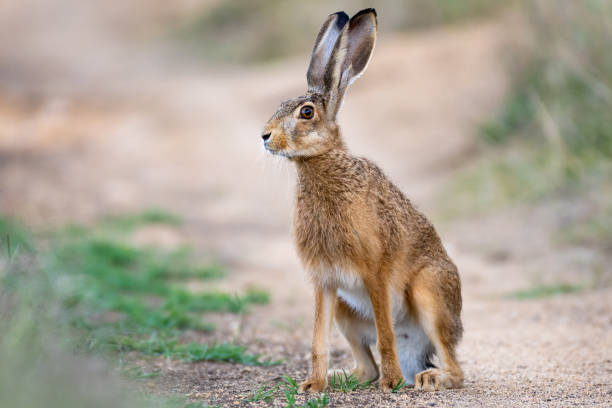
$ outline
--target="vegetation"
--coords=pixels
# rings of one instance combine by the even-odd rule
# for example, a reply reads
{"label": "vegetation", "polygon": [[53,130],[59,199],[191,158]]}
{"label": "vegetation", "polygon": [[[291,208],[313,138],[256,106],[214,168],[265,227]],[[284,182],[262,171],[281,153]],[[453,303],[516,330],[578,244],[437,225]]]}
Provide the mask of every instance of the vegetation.
{"label": "vegetation", "polygon": [[612,119],[609,113],[612,106],[612,59],[600,50],[606,48],[611,34],[608,22],[612,14],[612,6],[607,0],[593,0],[582,2],[563,0],[561,6],[558,1],[547,0],[538,2],[524,1],[525,14],[530,24],[533,39],[528,56],[529,61],[517,76],[514,89],[496,120],[484,126],[482,135],[487,142],[502,143],[516,137],[524,137],[546,143],[559,154],[565,154],[563,168],[570,177],[582,170],[580,162],[612,157]]}
{"label": "vegetation", "polygon": [[33,249],[33,245],[29,233],[25,227],[11,219],[0,215],[0,250],[5,251],[5,256],[11,259],[15,257],[22,251],[30,253]]}
{"label": "vegetation", "polygon": [[352,374],[347,374],[344,370],[342,374],[334,373],[331,377],[329,385],[332,390],[344,392],[349,392],[353,391],[357,389],[361,389],[368,388],[371,384],[371,382],[360,383],[356,377]]}
{"label": "vegetation", "polygon": [[425,27],[488,14],[498,9],[501,3],[488,0],[411,0],[399,3],[392,0],[382,0],[375,2],[361,0],[357,1],[337,0],[330,1],[314,0],[308,2],[272,0],[253,0],[231,1],[227,0],[204,6],[202,11],[178,30],[177,36],[182,44],[188,47],[189,54],[194,55],[200,54],[209,59],[233,62],[244,62],[265,61],[280,57],[310,52],[314,38],[326,16],[334,11],[345,10],[350,14],[367,7],[376,7],[379,12],[379,18],[385,22],[381,27],[385,30],[401,30]]}
{"label": "vegetation", "polygon": [[206,345],[205,344],[193,343],[182,344],[175,338],[168,339],[154,335],[144,340],[126,336],[120,336],[114,337],[111,341],[118,351],[138,351],[144,354],[152,355],[156,355],[178,359],[190,362],[203,361],[218,361],[238,363],[246,365],[262,365],[266,366],[279,364],[279,361],[265,360],[262,361],[259,355],[248,354],[244,346],[229,343]]}
{"label": "vegetation", "polygon": [[256,401],[272,402],[274,399],[274,395],[280,386],[277,384],[276,386],[270,387],[266,389],[265,385],[261,385],[258,389],[254,391],[252,396],[245,400],[248,402],[258,402]]}
{"label": "vegetation", "polygon": [[201,318],[207,312],[244,313],[250,305],[266,303],[269,299],[266,292],[254,289],[242,294],[231,294],[213,290],[194,292],[187,289],[187,283],[197,281],[203,284],[226,275],[219,263],[203,263],[187,248],[166,249],[136,246],[129,243],[130,231],[146,224],[161,222],[176,226],[179,218],[157,211],[105,219],[91,227],[72,226],[35,240],[17,221],[0,217],[0,234],[3,238],[0,253],[0,354],[0,406],[114,406],[203,407],[208,405],[201,403],[193,404],[184,399],[154,397],[127,392],[100,373],[100,381],[114,391],[109,393],[101,389],[99,394],[90,390],[92,384],[78,380],[90,376],[89,368],[70,354],[77,350],[82,355],[101,356],[118,365],[118,371],[130,379],[151,379],[159,375],[159,370],[143,368],[131,362],[135,355],[162,356],[191,362],[209,360],[232,362],[248,365],[267,365],[279,363],[249,353],[244,346],[231,343],[204,344],[197,342],[185,342],[185,331],[189,330],[191,339],[197,331],[212,331],[215,327]]}
{"label": "vegetation", "polygon": [[406,387],[407,385],[404,380],[401,380],[393,387],[392,392],[395,393],[399,392],[402,388]]}
{"label": "vegetation", "polygon": [[101,223],[112,228],[117,229],[129,230],[139,226],[150,224],[180,225],[182,223],[182,219],[176,215],[159,208],[150,208],[143,211],[130,214],[110,215],[103,218]]}
{"label": "vegetation", "polygon": [[[270,403],[275,401],[279,396],[283,399],[282,403],[287,407],[291,408],[312,407],[326,407],[330,402],[329,396],[325,392],[322,396],[304,400],[304,404],[298,405],[297,398],[299,386],[296,380],[290,376],[284,375],[280,381],[272,385],[267,385],[263,384],[258,387],[249,398],[244,401],[251,402],[262,401]],[[332,375],[330,379],[329,386],[331,390],[341,392],[350,392],[365,389],[371,387],[371,382],[360,383],[354,375],[343,372]],[[393,392],[397,392],[406,384],[402,381],[394,387]]]}
{"label": "vegetation", "polygon": [[307,398],[303,404],[298,405],[296,398],[298,394],[299,386],[296,380],[290,376],[284,375],[281,380],[272,386],[261,385],[249,398],[245,399],[246,402],[252,402],[263,401],[269,403],[275,402],[275,397],[280,396],[284,397],[284,401],[282,402],[286,408],[321,408],[329,405],[329,398],[326,392],[321,396],[308,399]]}
{"label": "vegetation", "polygon": [[607,206],[590,213],[584,217],[561,229],[559,240],[562,243],[566,243],[574,245],[580,245],[599,248],[606,251],[612,251],[612,205]]}
{"label": "vegetation", "polygon": [[535,299],[549,297],[564,294],[580,292],[584,290],[585,286],[563,283],[559,284],[553,285],[539,285],[524,290],[520,290],[509,294],[510,298],[521,300]]}
{"label": "vegetation", "polygon": [[[264,292],[253,290],[242,295],[213,291],[194,293],[185,289],[183,282],[191,280],[206,281],[224,276],[224,270],[218,264],[202,265],[195,262],[193,255],[188,249],[169,250],[137,247],[121,241],[114,232],[105,228],[98,230],[73,227],[69,233],[63,233],[53,237],[53,249],[47,258],[43,267],[57,281],[63,278],[69,278],[61,289],[61,300],[65,310],[70,312],[71,325],[84,331],[88,340],[84,344],[89,349],[137,350],[143,353],[191,360],[210,360],[231,361],[252,364],[264,364],[255,356],[247,355],[242,347],[229,344],[207,346],[193,343],[181,344],[178,339],[182,330],[212,331],[215,327],[201,318],[203,312],[221,312],[242,313],[252,304],[265,303],[269,300]],[[145,220],[145,216],[133,217],[129,220]],[[119,224],[120,231],[124,229],[125,224]]]}
{"label": "vegetation", "polygon": [[301,405],[297,405],[296,400],[296,395],[298,394],[299,386],[296,380],[289,376],[285,375],[282,380],[282,390],[286,400],[286,408],[320,408],[325,407],[329,405],[329,401],[327,393],[325,393],[320,397],[311,398]]}
{"label": "vegetation", "polygon": [[[480,134],[483,148],[487,154],[457,177],[449,191],[453,201],[442,211],[449,216],[482,212],[499,206],[557,196],[600,190],[602,195],[612,187],[612,89],[612,58],[602,50],[607,48],[611,35],[609,22],[612,17],[612,4],[607,0],[571,1],[521,1],[521,9],[530,28],[530,40],[527,46],[517,47],[514,60],[522,63],[510,67],[515,74],[514,86],[500,112],[489,122],[483,125]],[[575,240],[591,242],[603,236],[612,237],[608,214],[604,206],[598,206],[600,212],[592,215],[592,227],[574,229]]]}

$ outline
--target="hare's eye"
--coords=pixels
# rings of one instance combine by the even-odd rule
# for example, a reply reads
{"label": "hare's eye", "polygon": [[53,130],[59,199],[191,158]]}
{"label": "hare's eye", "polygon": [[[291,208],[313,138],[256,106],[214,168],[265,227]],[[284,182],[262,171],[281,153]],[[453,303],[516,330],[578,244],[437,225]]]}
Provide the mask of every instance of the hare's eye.
{"label": "hare's eye", "polygon": [[312,118],[314,114],[314,110],[313,107],[309,106],[305,106],[301,108],[300,113],[300,118],[306,119],[310,119]]}

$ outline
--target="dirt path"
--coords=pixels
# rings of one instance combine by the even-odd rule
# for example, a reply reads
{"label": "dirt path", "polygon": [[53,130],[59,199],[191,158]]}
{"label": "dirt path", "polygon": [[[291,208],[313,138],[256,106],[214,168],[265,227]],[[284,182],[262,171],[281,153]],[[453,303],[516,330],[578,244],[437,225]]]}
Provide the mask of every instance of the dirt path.
{"label": "dirt path", "polygon": [[[286,359],[283,365],[266,369],[211,363],[188,364],[160,361],[165,371],[153,388],[209,399],[214,396],[223,405],[236,405],[260,383],[276,379],[285,372],[301,379],[306,375],[312,317],[312,294],[294,254],[290,231],[294,171],[288,163],[262,154],[259,137],[261,127],[280,101],[304,92],[305,57],[248,71],[150,74],[142,78],[114,79],[113,94],[91,100],[78,90],[67,89],[39,102],[3,101],[0,128],[6,136],[0,147],[0,209],[43,224],[90,219],[103,211],[122,211],[156,205],[183,215],[187,222],[184,231],[151,230],[146,239],[163,243],[181,241],[216,252],[231,268],[230,289],[239,290],[253,284],[270,290],[272,303],[244,317],[224,317],[218,335],[248,344],[250,350]],[[332,406],[529,406],[612,405],[612,290],[606,289],[549,299],[521,301],[506,299],[503,293],[529,285],[533,278],[533,262],[547,270],[580,275],[584,266],[556,253],[549,244],[541,216],[520,211],[440,226],[443,238],[461,271],[464,284],[465,337],[458,352],[466,374],[465,389],[430,394],[407,391],[388,396],[372,390],[331,396]],[[340,118],[347,144],[356,152],[374,159],[427,215],[435,212],[435,193],[473,149],[473,127],[497,107],[506,87],[502,61],[504,30],[497,24],[477,24],[398,37],[382,37],[367,74],[350,90]],[[337,333],[332,338],[332,366],[345,368],[351,361],[347,346]],[[502,248],[504,257],[494,256]]]}

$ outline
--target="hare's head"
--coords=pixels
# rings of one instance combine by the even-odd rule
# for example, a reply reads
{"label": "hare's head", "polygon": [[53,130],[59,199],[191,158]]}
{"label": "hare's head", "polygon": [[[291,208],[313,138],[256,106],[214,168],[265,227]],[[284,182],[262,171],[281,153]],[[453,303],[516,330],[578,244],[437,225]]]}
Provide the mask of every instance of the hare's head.
{"label": "hare's head", "polygon": [[278,109],[266,124],[262,137],[265,148],[272,153],[292,158],[318,155],[343,145],[336,122],[336,117],[347,87],[364,72],[371,57],[376,37],[376,13],[374,9],[364,9],[349,19],[346,13],[340,12],[330,15],[321,28],[316,40],[307,74],[308,90],[306,94],[290,100],[282,102]]}

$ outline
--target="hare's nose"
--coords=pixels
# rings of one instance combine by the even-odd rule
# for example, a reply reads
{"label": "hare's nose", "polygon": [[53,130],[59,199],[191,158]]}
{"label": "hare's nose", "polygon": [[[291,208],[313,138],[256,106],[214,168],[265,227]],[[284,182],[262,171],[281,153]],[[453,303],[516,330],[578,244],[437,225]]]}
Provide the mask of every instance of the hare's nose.
{"label": "hare's nose", "polygon": [[263,134],[262,137],[263,141],[265,142],[270,138],[271,134],[272,133],[265,133],[267,134]]}

